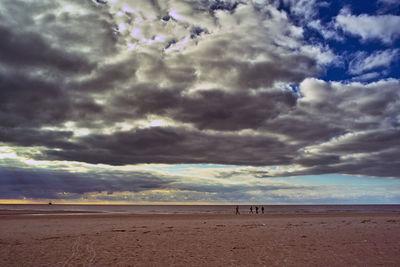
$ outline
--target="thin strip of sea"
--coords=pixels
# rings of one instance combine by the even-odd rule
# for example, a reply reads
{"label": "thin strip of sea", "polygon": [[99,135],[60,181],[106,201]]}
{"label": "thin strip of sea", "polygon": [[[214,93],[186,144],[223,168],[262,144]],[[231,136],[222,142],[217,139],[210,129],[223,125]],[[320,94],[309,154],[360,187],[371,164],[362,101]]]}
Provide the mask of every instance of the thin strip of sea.
{"label": "thin strip of sea", "polygon": [[[67,215],[76,212],[96,212],[110,214],[234,214],[236,205],[75,205],[55,204],[51,205],[43,204],[0,204],[0,210],[15,210],[44,211],[48,213],[53,210],[56,214],[60,211],[68,211],[63,215]],[[255,207],[259,207],[259,213],[261,213],[261,207],[264,207],[264,213],[273,214],[285,214],[308,213],[325,213],[358,212],[362,213],[371,212],[400,212],[400,205],[263,205],[253,205],[253,212],[255,212]],[[250,205],[239,205],[240,212],[244,214],[250,211]]]}

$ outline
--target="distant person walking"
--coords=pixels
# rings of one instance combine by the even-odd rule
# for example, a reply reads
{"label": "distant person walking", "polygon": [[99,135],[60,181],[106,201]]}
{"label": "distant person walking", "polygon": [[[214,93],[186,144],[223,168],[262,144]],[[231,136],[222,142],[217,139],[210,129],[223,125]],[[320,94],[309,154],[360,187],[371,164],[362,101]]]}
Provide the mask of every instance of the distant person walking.
{"label": "distant person walking", "polygon": [[264,207],[262,205],[261,209],[263,215],[264,213]]}
{"label": "distant person walking", "polygon": [[257,215],[258,213],[258,208],[259,210],[258,206],[255,207],[256,213]]}
{"label": "distant person walking", "polygon": [[253,214],[253,207],[251,205],[250,208],[249,214]]}
{"label": "distant person walking", "polygon": [[239,208],[238,204],[237,206],[236,204],[236,215],[240,215]]}

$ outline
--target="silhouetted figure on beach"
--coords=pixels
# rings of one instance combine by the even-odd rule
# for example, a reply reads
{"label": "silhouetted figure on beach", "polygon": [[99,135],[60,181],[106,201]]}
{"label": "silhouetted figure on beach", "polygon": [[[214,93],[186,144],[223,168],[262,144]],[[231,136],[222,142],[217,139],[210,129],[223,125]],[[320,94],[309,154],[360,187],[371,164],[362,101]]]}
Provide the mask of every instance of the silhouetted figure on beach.
{"label": "silhouetted figure on beach", "polygon": [[250,206],[250,210],[249,213],[253,214],[253,208],[254,207]]}
{"label": "silhouetted figure on beach", "polygon": [[257,215],[258,213],[258,208],[259,210],[258,206],[255,207],[256,213]]}
{"label": "silhouetted figure on beach", "polygon": [[264,207],[262,205],[261,209],[263,215],[264,213]]}
{"label": "silhouetted figure on beach", "polygon": [[236,207],[236,215],[240,215],[239,208],[238,204]]}

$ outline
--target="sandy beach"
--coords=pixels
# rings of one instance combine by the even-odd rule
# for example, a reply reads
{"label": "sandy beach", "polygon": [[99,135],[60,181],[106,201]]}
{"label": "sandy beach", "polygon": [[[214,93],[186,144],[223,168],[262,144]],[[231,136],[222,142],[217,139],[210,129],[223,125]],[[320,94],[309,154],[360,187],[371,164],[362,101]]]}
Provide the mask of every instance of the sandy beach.
{"label": "sandy beach", "polygon": [[243,214],[239,216],[214,214],[138,215],[109,215],[99,214],[65,215],[52,215],[46,214],[29,216],[9,213],[0,217],[0,266],[400,266],[400,213],[334,213],[298,214]]}

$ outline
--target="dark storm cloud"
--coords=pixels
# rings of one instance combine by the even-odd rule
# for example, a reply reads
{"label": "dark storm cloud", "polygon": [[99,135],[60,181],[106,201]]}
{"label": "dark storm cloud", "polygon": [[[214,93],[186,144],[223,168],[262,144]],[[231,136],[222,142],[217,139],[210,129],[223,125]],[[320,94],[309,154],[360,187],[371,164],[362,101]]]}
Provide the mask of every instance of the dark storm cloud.
{"label": "dark storm cloud", "polygon": [[377,130],[373,131],[352,134],[346,135],[325,145],[321,145],[320,148],[321,152],[330,153],[339,153],[343,154],[350,153],[371,153],[389,149],[395,149],[400,148],[400,129],[387,129],[389,130],[381,131]]}
{"label": "dark storm cloud", "polygon": [[330,164],[336,164],[340,162],[340,155],[319,153],[315,155],[303,155],[296,160],[294,162],[301,165],[305,167],[310,167],[318,165],[322,166],[326,166]]}
{"label": "dark storm cloud", "polygon": [[45,158],[61,160],[70,160],[91,163],[101,163],[115,165],[146,163],[209,163],[263,165],[267,162],[276,165],[291,163],[296,147],[290,146],[271,137],[259,136],[242,136],[234,134],[208,134],[197,131],[189,131],[182,128],[166,128],[154,127],[149,129],[145,129],[128,132],[122,132],[111,135],[92,135],[77,139],[77,148],[43,151]]}
{"label": "dark storm cloud", "polygon": [[145,172],[131,172],[127,173],[115,171],[104,171],[100,173],[93,172],[89,173],[72,173],[57,171],[5,168],[0,168],[0,196],[3,198],[15,199],[25,197],[29,198],[62,199],[75,198],[85,193],[98,192],[108,192],[108,193],[128,191],[131,192],[140,192],[146,190],[166,188],[173,180],[171,177],[158,177],[151,173]]}
{"label": "dark storm cloud", "polygon": [[0,26],[0,34],[1,38],[0,47],[0,59],[3,63],[21,67],[37,67],[56,68],[62,71],[86,72],[91,71],[95,65],[74,54],[70,54],[62,50],[53,48],[37,33],[23,32],[16,33],[11,31],[12,30]]}
{"label": "dark storm cloud", "polygon": [[335,125],[328,124],[320,120],[320,114],[317,110],[311,113],[300,111],[296,109],[288,114],[280,117],[276,119],[268,121],[262,129],[266,131],[273,131],[271,132],[282,134],[298,142],[302,142],[304,145],[316,142],[328,140],[333,137],[342,134],[346,132],[345,128]]}
{"label": "dark storm cloud", "polygon": [[363,133],[349,134],[342,137],[329,143],[319,146],[316,153],[300,158],[296,162],[310,168],[293,175],[305,174],[342,173],[360,175],[395,177],[399,177],[400,165],[400,144],[399,142],[400,132],[399,128],[385,131],[374,131]]}
{"label": "dark storm cloud", "polygon": [[[281,113],[285,113],[296,105],[296,97],[290,92],[277,91],[255,93],[245,92],[229,92],[222,90],[213,90],[201,91],[195,94],[188,96],[183,96],[179,90],[175,89],[163,89],[144,84],[131,89],[127,92],[123,92],[119,95],[111,102],[112,106],[118,105],[119,109],[116,111],[125,110],[133,111],[131,116],[136,113],[136,117],[148,114],[166,115],[176,120],[195,124],[198,129],[210,129],[224,131],[228,130],[255,129],[263,125],[266,121],[276,117]],[[129,116],[127,112],[124,116]]]}
{"label": "dark storm cloud", "polygon": [[36,78],[30,77],[22,72],[17,73],[0,73],[0,108],[1,126],[6,127],[39,127],[45,124],[57,124],[65,120],[69,110],[70,98],[67,93],[61,89],[62,85]]}
{"label": "dark storm cloud", "polygon": [[354,157],[349,157],[340,161],[336,161],[331,164],[324,165],[324,162],[320,162],[317,157],[313,164],[307,168],[295,171],[283,171],[279,173],[279,176],[291,176],[310,175],[333,174],[337,173],[351,175],[373,176],[378,177],[384,177],[399,178],[400,165],[400,161],[398,160],[399,154],[397,151],[385,151],[360,158]]}
{"label": "dark storm cloud", "polygon": [[65,85],[36,77],[30,77],[22,72],[11,72],[6,74],[0,74],[0,113],[2,132],[13,131],[13,128],[18,128],[20,136],[19,140],[23,143],[25,132],[40,131],[40,127],[47,126],[53,127],[70,120],[76,121],[83,120],[88,120],[94,117],[100,116],[103,108],[94,102],[94,100],[89,96],[74,94],[65,89]]}
{"label": "dark storm cloud", "polygon": [[[110,18],[106,16],[96,16],[95,12],[105,15],[104,11],[98,11],[87,1],[75,2],[88,10],[85,15],[71,14],[67,12],[54,12],[58,8],[63,8],[62,2],[54,3],[50,1],[39,1],[29,4],[22,1],[4,1],[0,6],[0,17],[2,22],[0,26],[1,37],[0,48],[0,113],[2,132],[6,132],[8,127],[18,127],[21,134],[19,140],[23,139],[24,132],[40,131],[40,127],[47,126],[55,127],[69,120],[86,120],[93,118],[92,114],[101,113],[102,108],[95,103],[92,96],[71,91],[74,80],[82,75],[104,70],[104,64],[94,55],[99,54],[105,55],[113,52],[115,39],[112,35]],[[90,47],[90,53],[81,51],[86,47]],[[116,71],[109,71],[115,76]]]}
{"label": "dark storm cloud", "polygon": [[21,146],[43,146],[57,148],[61,148],[74,147],[75,145],[65,140],[71,137],[73,134],[72,132],[64,131],[44,131],[21,128],[6,128],[0,127],[0,142],[15,144]]}
{"label": "dark storm cloud", "polygon": [[135,77],[135,73],[138,67],[138,62],[134,59],[131,59],[120,62],[107,63],[101,64],[91,76],[83,80],[75,81],[71,81],[67,83],[68,89],[73,91],[77,94],[83,93],[85,96],[90,97],[91,93],[96,94],[102,93],[106,93],[106,91],[112,91],[117,88],[122,84],[125,83],[129,84],[129,80]]}

